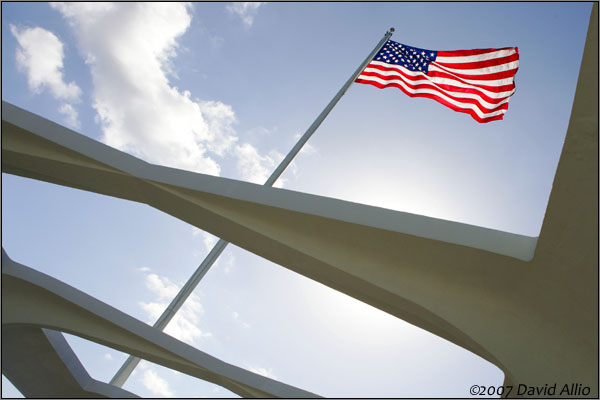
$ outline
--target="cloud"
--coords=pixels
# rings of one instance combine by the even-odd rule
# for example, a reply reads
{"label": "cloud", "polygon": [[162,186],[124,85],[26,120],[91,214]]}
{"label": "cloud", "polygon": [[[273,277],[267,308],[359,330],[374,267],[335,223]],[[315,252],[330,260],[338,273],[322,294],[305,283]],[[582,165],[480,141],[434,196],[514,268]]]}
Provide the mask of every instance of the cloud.
{"label": "cloud", "polygon": [[[178,88],[169,79],[177,77],[173,62],[179,50],[178,41],[191,25],[192,13],[191,4],[150,2],[142,3],[52,3],[52,7],[60,12],[74,31],[80,53],[90,68],[93,88],[91,95],[92,105],[96,112],[96,121],[101,125],[103,142],[122,151],[128,152],[151,163],[220,176],[221,170],[220,162],[232,158],[237,165],[236,173],[243,179],[262,184],[274,166],[276,160],[282,157],[275,151],[262,156],[251,144],[240,144],[235,128],[236,116],[231,106],[218,101],[193,98],[190,91]],[[241,5],[237,3],[229,7],[250,23],[260,4]],[[64,113],[69,116],[68,111],[65,107]]]}
{"label": "cloud", "polygon": [[248,367],[247,369],[250,371],[263,376],[276,380],[277,378],[274,374],[271,368],[267,369],[262,367]]}
{"label": "cloud", "polygon": [[212,250],[215,245],[219,239],[219,238],[211,234],[196,227],[192,227],[192,235],[195,237],[201,237],[204,245],[207,251],[208,251]]}
{"label": "cloud", "polygon": [[[302,146],[302,147],[298,155],[313,155],[318,153],[318,149],[308,141]],[[294,134],[294,139],[299,140],[302,135],[301,133],[298,133]]]}
{"label": "cloud", "polygon": [[[201,239],[206,250],[206,252],[194,251],[194,257],[205,257],[214,247],[219,239],[219,238],[211,234],[196,227],[192,227],[192,233],[193,237]],[[233,270],[235,262],[235,256],[231,252],[227,252],[221,254],[215,261],[210,269],[221,269],[225,275],[229,275]]]}
{"label": "cloud", "polygon": [[235,261],[235,257],[230,253],[229,252],[227,260],[224,262],[224,266],[223,270],[225,274],[225,275],[229,275],[232,271],[234,267]]}
{"label": "cloud", "polygon": [[220,174],[220,167],[214,156],[222,156],[237,140],[233,126],[236,121],[235,114],[230,106],[220,102],[193,100],[189,91],[179,89],[169,82],[169,76],[175,76],[171,62],[177,54],[178,46],[177,40],[186,32],[191,22],[191,5],[179,3],[59,3],[51,5],[68,20],[78,39],[79,49],[90,68],[93,84],[93,105],[102,128],[102,140],[108,145],[133,154],[153,163],[216,175]]}
{"label": "cloud", "polygon": [[[264,184],[275,168],[283,158],[283,155],[275,151],[271,151],[268,155],[261,156],[256,148],[250,144],[245,143],[241,145],[237,145],[234,150],[238,159],[237,168],[243,179],[259,184]],[[280,178],[276,182],[274,186],[277,187],[282,187],[285,181]]]}
{"label": "cloud", "polygon": [[179,290],[179,287],[173,283],[169,281],[169,279],[165,277],[161,277],[154,273],[146,274],[146,287],[149,289],[161,299],[171,299],[175,297]]}
{"label": "cloud", "polygon": [[29,88],[35,93],[41,93],[46,87],[54,98],[63,102],[58,111],[66,116],[66,123],[72,127],[79,128],[78,113],[69,102],[79,102],[81,95],[81,90],[75,82],[66,82],[63,75],[64,45],[53,33],[40,27],[18,29],[15,25],[10,25],[11,32],[17,40],[18,44],[15,55],[18,68],[27,74]]}
{"label": "cloud", "polygon": [[63,103],[59,109],[59,113],[63,114],[67,117],[66,118],[65,122],[70,126],[74,128],[78,128],[80,127],[80,123],[78,118],[78,114],[71,104],[65,103]]}
{"label": "cloud", "polygon": [[226,10],[231,14],[235,14],[239,16],[247,29],[252,26],[254,21],[254,18],[258,12],[258,8],[265,4],[264,2],[235,2],[227,5]]}
{"label": "cloud", "polygon": [[[196,345],[198,340],[212,336],[211,332],[205,332],[199,328],[201,315],[205,312],[199,299],[193,292],[175,315],[164,330],[164,332],[178,339],[191,345]],[[180,287],[172,282],[168,278],[152,273],[146,273],[145,278],[145,285],[156,298],[150,302],[139,302],[140,307],[145,311],[152,323],[156,321],[179,291]]]}
{"label": "cloud", "polygon": [[16,59],[18,67],[23,69],[27,72],[29,88],[38,94],[43,88],[47,87],[55,98],[62,100],[76,101],[80,98],[81,90],[74,82],[66,83],[63,74],[63,61],[64,57],[63,44],[53,33],[40,27],[19,29],[13,25],[10,25],[10,30],[17,40],[19,46],[16,51]]}
{"label": "cloud", "polygon": [[[312,145],[308,142],[305,142],[301,149],[295,158],[290,164],[288,168],[295,179],[297,179],[300,175],[298,166],[296,161],[301,157],[307,156],[311,156],[319,153],[318,148]],[[296,133],[294,136],[295,139],[298,140],[300,139],[301,135],[300,133]]]}
{"label": "cloud", "polygon": [[241,320],[239,316],[239,313],[235,311],[233,311],[232,314],[233,318],[235,321],[241,323],[244,328],[248,328],[251,326],[250,324],[246,322]]}
{"label": "cloud", "polygon": [[219,239],[215,236],[207,232],[203,232],[203,242],[207,250],[208,251],[212,250],[212,249],[216,244],[218,240]]}
{"label": "cloud", "polygon": [[175,397],[175,393],[171,389],[167,381],[163,378],[159,376],[155,368],[146,362],[142,360],[139,365],[139,368],[142,373],[138,380],[152,393],[157,396],[164,397]]}

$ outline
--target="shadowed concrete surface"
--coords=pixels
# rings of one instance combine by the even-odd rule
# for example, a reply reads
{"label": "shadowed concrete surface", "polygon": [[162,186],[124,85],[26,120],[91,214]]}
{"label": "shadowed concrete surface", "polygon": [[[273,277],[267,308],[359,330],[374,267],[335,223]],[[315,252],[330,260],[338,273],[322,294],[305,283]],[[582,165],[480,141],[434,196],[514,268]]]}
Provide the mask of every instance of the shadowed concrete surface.
{"label": "shadowed concrete surface", "polygon": [[137,396],[121,388],[101,382],[91,378],[60,332],[26,325],[2,325],[2,372],[26,397],[41,398],[49,397],[58,398],[136,398]]}
{"label": "shadowed concrete surface", "polygon": [[[48,328],[70,333],[139,357],[198,378],[218,384],[244,397],[284,397],[291,398],[318,397],[313,394],[231,365],[217,359],[121,312],[64,283],[37,271],[12,261],[3,250],[2,255],[2,327],[9,332],[21,329],[23,325]],[[26,386],[25,392],[40,393],[45,389],[34,387],[44,382],[26,381],[13,382],[17,388]],[[3,373],[5,363],[13,366],[22,362],[19,351],[13,351],[3,356]],[[30,335],[36,346],[44,346],[39,335]],[[19,372],[26,373],[26,365],[19,367]]]}
{"label": "shadowed concrete surface", "polygon": [[[2,168],[4,172],[145,203],[303,275],[356,298],[444,338],[483,357],[503,370],[506,384],[517,386],[540,387],[557,384],[557,395],[564,385],[576,384],[589,388],[588,397],[598,397],[598,51],[597,4],[593,6],[570,122],[539,239],[284,190],[151,165],[3,102],[2,125]],[[118,340],[108,346],[119,348]]]}

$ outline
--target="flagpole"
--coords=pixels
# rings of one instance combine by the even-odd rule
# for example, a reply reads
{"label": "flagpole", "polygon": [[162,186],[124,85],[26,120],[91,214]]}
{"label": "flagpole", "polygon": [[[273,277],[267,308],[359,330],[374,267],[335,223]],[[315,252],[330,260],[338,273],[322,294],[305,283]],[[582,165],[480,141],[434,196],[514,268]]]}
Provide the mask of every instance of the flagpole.
{"label": "flagpole", "polygon": [[356,79],[362,72],[392,34],[394,32],[394,28],[390,28],[377,45],[334,97],[326,107],[315,120],[284,159],[275,170],[264,185],[267,186],[272,186],[274,183],[287,167],[300,150],[320,125],[347,90]]}
{"label": "flagpole", "polygon": [[[390,28],[368,56],[315,120],[270,176],[264,184],[264,186],[272,186],[289,165],[305,144],[356,79],[393,33],[395,28]],[[155,329],[163,330],[196,287],[199,282],[229,243],[222,239],[219,240],[204,260],[175,297],[153,326]],[[130,355],[111,380],[110,383],[121,388],[141,359]]]}

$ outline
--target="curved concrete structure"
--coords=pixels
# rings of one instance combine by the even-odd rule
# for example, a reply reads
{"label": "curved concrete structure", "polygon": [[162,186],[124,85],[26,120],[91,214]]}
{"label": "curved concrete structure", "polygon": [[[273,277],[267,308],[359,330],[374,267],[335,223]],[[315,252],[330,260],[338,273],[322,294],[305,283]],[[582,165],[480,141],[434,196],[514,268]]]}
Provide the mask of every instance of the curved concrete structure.
{"label": "curved concrete structure", "polygon": [[[43,327],[70,333],[170,368],[220,385],[244,397],[277,397],[294,398],[317,397],[313,394],[228,364],[171,337],[76,289],[42,273],[12,261],[3,250],[2,255],[2,328],[8,332],[24,331],[25,327]],[[8,365],[20,362],[19,352],[6,361]],[[38,394],[42,392],[43,388],[34,388],[39,382],[31,382],[32,389],[27,392]],[[38,343],[43,339],[30,332],[33,340]],[[67,397],[77,397],[74,392]],[[48,393],[39,397],[49,397]],[[14,374],[6,373],[9,378]],[[114,392],[120,397],[120,392]],[[3,361],[3,374],[5,368]]]}
{"label": "curved concrete structure", "polygon": [[[3,171],[81,189],[148,204],[198,227],[204,224],[201,217],[192,215],[204,207],[204,199],[207,195],[216,200],[229,199],[242,203],[251,203],[278,208],[288,211],[336,220],[471,247],[509,256],[527,261],[533,258],[537,238],[514,234],[481,227],[369,206],[234,180],[153,165],[110,147],[3,101],[2,109],[3,143]],[[192,212],[178,206],[186,203]]]}
{"label": "curved concrete structure", "polygon": [[139,397],[120,388],[91,378],[68,344],[63,335],[59,332],[33,326],[16,324],[2,324],[2,372],[26,397],[41,398],[65,398],[69,397],[82,398],[134,398]]}
{"label": "curved concrete structure", "polygon": [[568,131],[539,239],[528,237],[284,190],[151,165],[6,103],[2,107],[2,168],[5,172],[148,204],[283,266],[374,306],[463,347],[492,362],[504,371],[506,384],[534,386],[576,384],[589,389],[588,396],[598,397],[598,52],[597,5],[594,4]]}

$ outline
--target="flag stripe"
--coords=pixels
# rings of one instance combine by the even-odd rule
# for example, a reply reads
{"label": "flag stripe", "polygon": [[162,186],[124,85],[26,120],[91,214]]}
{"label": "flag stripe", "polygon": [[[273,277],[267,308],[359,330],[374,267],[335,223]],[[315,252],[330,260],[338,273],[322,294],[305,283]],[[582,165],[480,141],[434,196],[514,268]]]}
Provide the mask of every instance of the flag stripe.
{"label": "flag stripe", "polygon": [[507,50],[514,50],[518,52],[518,48],[506,47],[505,48],[493,49],[481,49],[465,50],[443,51],[438,51],[437,53],[438,57],[468,56],[479,55],[491,53],[498,51]]}
{"label": "flag stripe", "polygon": [[444,96],[456,106],[461,108],[463,104],[471,104],[475,106],[481,111],[482,115],[490,113],[507,107],[508,98],[503,99],[496,103],[488,103],[482,100],[477,94],[462,92],[449,92],[426,80],[418,83],[408,82],[401,78],[384,78],[374,75],[365,75],[360,77],[383,85],[405,88],[405,92],[416,93],[428,93],[432,94],[439,93],[440,96]]}
{"label": "flag stripe", "polygon": [[[474,81],[461,79],[454,75],[444,73],[434,74],[429,73],[429,78],[432,82],[440,84],[453,85],[460,87],[479,90],[483,94],[492,98],[497,98],[509,96],[514,92],[514,84],[497,86],[481,85],[487,81]],[[422,72],[411,71],[398,66],[391,66],[388,64],[376,64],[373,61],[364,71],[364,73],[373,72],[383,75],[392,76],[396,74],[400,74],[404,76],[408,79],[422,79],[416,77],[423,76]]]}
{"label": "flag stripe", "polygon": [[482,75],[473,75],[461,73],[460,71],[452,71],[435,64],[433,61],[429,66],[429,74],[433,73],[433,77],[437,73],[444,73],[451,76],[462,79],[468,79],[478,81],[486,81],[488,85],[504,85],[509,84],[514,82],[513,77],[515,73],[516,69],[507,71],[503,71],[490,74]]}
{"label": "flag stripe", "polygon": [[370,84],[381,89],[389,87],[397,87],[410,97],[424,97],[433,99],[441,103],[458,112],[463,112],[469,114],[477,121],[481,123],[490,122],[490,121],[502,119],[506,110],[501,110],[489,115],[481,115],[478,109],[472,105],[469,105],[472,107],[458,107],[448,101],[440,95],[435,93],[410,93],[400,85],[394,83],[388,84],[383,84],[376,81],[363,79],[359,77],[356,81],[358,83]]}
{"label": "flag stripe", "polygon": [[[421,76],[409,76],[388,71],[374,70],[368,69],[363,72],[362,76],[373,76],[385,80],[392,81],[395,79],[401,79],[410,86],[421,85],[430,85],[448,93],[453,93],[455,97],[474,98],[480,98],[482,101],[482,105],[488,108],[505,101],[513,92],[502,92],[499,96],[493,97],[489,96],[481,90],[471,85],[459,86],[455,86],[456,81],[443,79],[441,82],[433,79],[427,79],[427,76],[420,72]],[[498,95],[496,92],[492,95]]]}
{"label": "flag stripe", "polygon": [[448,73],[444,71],[433,71],[429,70],[428,76],[432,78],[446,78],[456,80],[462,82],[469,83],[480,88],[483,88],[489,91],[494,91],[498,92],[511,90],[515,88],[514,79],[510,78],[493,80],[467,79],[467,78],[457,76],[456,74]]}
{"label": "flag stripe", "polygon": [[500,74],[505,73],[503,77],[513,76],[515,71],[519,64],[518,61],[511,62],[484,68],[462,68],[450,67],[438,63],[433,60],[430,65],[432,65],[446,71],[455,73],[459,75],[470,76],[485,76],[485,79],[496,79],[501,76],[497,75]]}
{"label": "flag stripe", "polygon": [[[508,56],[498,58],[483,60],[468,62],[457,62],[451,58],[446,58],[449,60],[442,62],[436,57],[435,63],[443,66],[447,68],[470,69],[481,69],[487,67],[496,67],[519,60],[519,54],[515,53]],[[515,65],[513,63],[507,65]]]}
{"label": "flag stripe", "polygon": [[512,48],[508,50],[500,50],[482,54],[465,56],[443,56],[440,54],[444,52],[439,52],[435,60],[439,63],[464,63],[480,61],[487,60],[509,56],[514,54],[518,54],[517,48]]}

